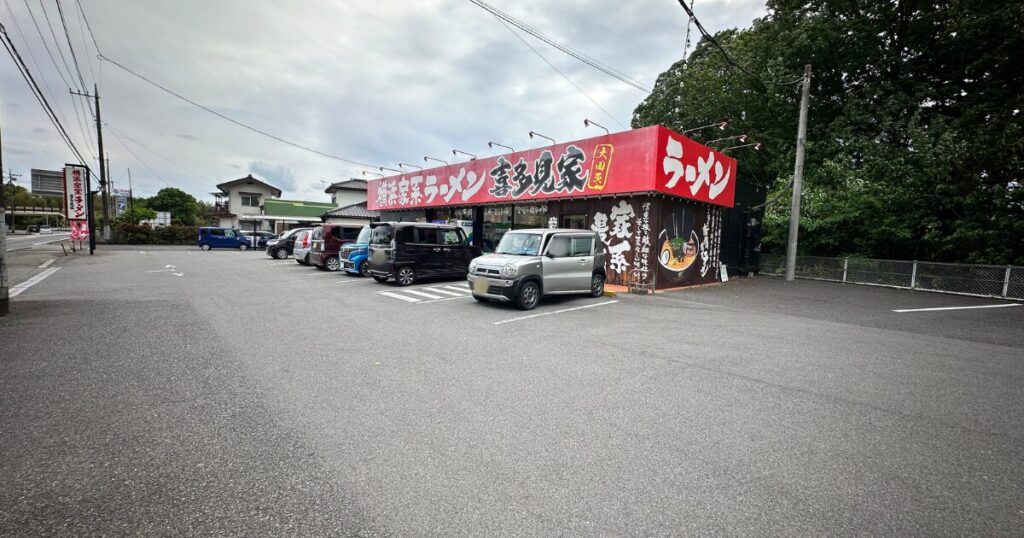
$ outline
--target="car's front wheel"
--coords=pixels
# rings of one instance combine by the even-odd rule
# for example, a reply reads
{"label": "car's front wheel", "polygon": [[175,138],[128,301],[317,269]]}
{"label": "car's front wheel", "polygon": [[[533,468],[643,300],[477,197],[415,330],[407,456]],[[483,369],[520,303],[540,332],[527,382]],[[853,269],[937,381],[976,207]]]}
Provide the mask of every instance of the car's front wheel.
{"label": "car's front wheel", "polygon": [[248,244],[243,243],[239,245],[239,250],[244,251],[248,250],[249,246]]}
{"label": "car's front wheel", "polygon": [[370,276],[370,262],[363,260],[363,262],[359,264],[359,276]]}
{"label": "car's front wheel", "polygon": [[592,277],[591,288],[590,296],[595,298],[599,297],[603,295],[604,287],[604,277],[599,273],[594,273]]}
{"label": "car's front wheel", "polygon": [[399,269],[396,274],[396,283],[400,286],[408,286],[414,283],[416,279],[416,272],[412,267],[406,266]]}
{"label": "car's front wheel", "polygon": [[283,259],[287,257],[288,256],[288,252],[286,248],[280,247],[282,248],[279,248],[274,251],[274,255],[276,259]]}
{"label": "car's front wheel", "polygon": [[203,243],[204,244],[200,244],[200,246],[201,250],[206,251],[210,250],[210,248],[211,248],[209,244]]}
{"label": "car's front wheel", "polygon": [[528,281],[522,285],[517,296],[516,305],[523,310],[531,310],[535,308],[539,302],[540,296],[540,289],[538,284],[532,281]]}
{"label": "car's front wheel", "polygon": [[335,272],[340,269],[340,260],[336,257],[331,256],[327,259],[325,263],[326,268],[328,271]]}

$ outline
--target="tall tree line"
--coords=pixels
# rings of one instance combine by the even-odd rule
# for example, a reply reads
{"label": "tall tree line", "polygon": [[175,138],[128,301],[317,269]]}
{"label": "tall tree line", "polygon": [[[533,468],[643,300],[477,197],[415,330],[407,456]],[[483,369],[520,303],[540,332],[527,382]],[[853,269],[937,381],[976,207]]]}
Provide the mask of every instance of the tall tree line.
{"label": "tall tree line", "polygon": [[633,127],[659,123],[679,130],[728,118],[731,130],[693,134],[703,140],[744,133],[764,143],[762,151],[737,153],[740,179],[771,189],[764,217],[764,251],[785,252],[799,97],[797,79],[807,63],[814,65],[799,241],[801,254],[1006,264],[1024,264],[1024,196],[1022,166],[1024,150],[1024,4],[1018,0],[913,1],[831,0],[770,0],[767,14],[747,29],[722,31],[713,36],[737,62],[753,73],[753,77],[730,65],[714,45],[704,38],[691,55],[660,75],[653,93],[635,108]]}

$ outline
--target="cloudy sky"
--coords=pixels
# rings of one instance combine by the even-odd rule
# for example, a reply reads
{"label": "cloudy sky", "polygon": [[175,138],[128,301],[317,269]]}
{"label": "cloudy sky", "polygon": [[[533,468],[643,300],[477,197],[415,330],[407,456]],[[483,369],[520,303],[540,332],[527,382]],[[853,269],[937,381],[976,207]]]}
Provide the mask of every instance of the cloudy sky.
{"label": "cloudy sky", "polygon": [[[546,145],[527,136],[530,129],[564,142],[594,135],[581,122],[587,117],[615,131],[627,129],[633,108],[646,94],[594,69],[519,31],[525,40],[572,81],[571,85],[492,15],[467,0],[353,0],[330,2],[303,2],[287,0],[199,0],[195,1],[79,0],[103,55],[202,105],[273,135],[346,159],[397,169],[399,162],[422,164],[425,154],[451,161],[453,147],[482,156],[497,153],[486,146],[490,140],[519,149]],[[59,0],[86,85],[99,84],[106,150],[110,157],[115,187],[127,187],[126,169],[130,167],[135,193],[147,196],[166,186],[178,187],[202,199],[210,199],[216,184],[251,173],[283,189],[285,198],[325,201],[324,185],[349,177],[362,177],[358,166],[298,149],[239,127],[169,95],[112,64],[98,59],[74,0]],[[551,38],[608,65],[649,87],[661,72],[682,56],[687,19],[676,0],[487,0],[491,4]],[[55,0],[4,0],[0,18],[15,44],[82,153],[96,157],[95,129],[77,108],[84,100],[68,94],[68,81],[79,87]],[[23,175],[20,180],[27,188],[30,168],[56,169],[74,160],[5,53],[0,71],[0,121],[3,131],[3,166]],[[765,12],[763,0],[696,0],[694,10],[709,31],[748,26]],[[57,51],[46,17],[61,45]]]}

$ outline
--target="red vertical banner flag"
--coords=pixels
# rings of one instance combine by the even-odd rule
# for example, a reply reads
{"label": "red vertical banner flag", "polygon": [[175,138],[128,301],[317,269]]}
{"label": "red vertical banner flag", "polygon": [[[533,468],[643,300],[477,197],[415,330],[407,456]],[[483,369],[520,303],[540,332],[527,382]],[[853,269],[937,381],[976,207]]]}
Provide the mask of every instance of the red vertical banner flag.
{"label": "red vertical banner flag", "polygon": [[66,218],[71,221],[78,220],[87,220],[89,208],[89,196],[86,190],[86,175],[88,172],[86,168],[82,166],[72,165],[66,165],[64,176],[64,208]]}

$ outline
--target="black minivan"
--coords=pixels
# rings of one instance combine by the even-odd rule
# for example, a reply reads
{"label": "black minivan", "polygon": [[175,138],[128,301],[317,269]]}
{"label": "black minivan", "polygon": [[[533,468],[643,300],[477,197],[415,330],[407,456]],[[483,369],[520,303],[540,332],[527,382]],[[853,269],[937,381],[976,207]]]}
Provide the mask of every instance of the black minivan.
{"label": "black minivan", "polygon": [[467,277],[469,261],[483,254],[480,248],[470,245],[462,228],[454,225],[407,222],[370,223],[371,233],[369,245],[369,274],[380,283],[393,278],[399,286],[408,286],[420,278],[431,277]]}

